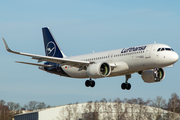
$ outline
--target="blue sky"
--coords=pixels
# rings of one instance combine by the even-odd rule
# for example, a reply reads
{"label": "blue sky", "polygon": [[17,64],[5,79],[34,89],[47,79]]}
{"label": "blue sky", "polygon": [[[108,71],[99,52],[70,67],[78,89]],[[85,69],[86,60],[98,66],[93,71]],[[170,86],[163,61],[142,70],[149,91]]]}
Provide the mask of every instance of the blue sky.
{"label": "blue sky", "polygon": [[[41,28],[48,26],[51,30],[60,47],[67,56],[72,56],[95,52],[110,50],[153,43],[155,42],[170,45],[180,56],[180,6],[180,1],[176,0],[172,1],[164,0],[154,1],[132,0],[127,1],[113,0],[115,1],[103,0],[96,1],[72,0],[34,0],[28,1],[20,0],[12,1],[9,0],[5,1],[1,1],[0,14],[0,36],[5,38],[11,49],[23,52],[44,55],[44,48]],[[172,93],[176,93],[180,96],[180,85],[179,73],[180,63],[178,61],[173,68],[165,68],[166,76],[162,82],[149,84],[143,82],[140,75],[139,76],[136,72],[129,81],[133,88],[129,91],[123,91],[120,86],[125,80],[125,76],[113,77],[111,78],[97,79],[95,88],[86,88],[84,84],[86,79],[75,79],[62,77],[44,72],[38,69],[37,67],[15,63],[16,60],[31,62],[38,62],[27,57],[16,55],[6,52],[3,42],[2,40],[0,43],[0,60],[1,64],[0,75],[0,99],[3,99],[7,102],[15,102],[23,105],[32,100],[42,102],[54,106],[78,102],[82,103],[83,102],[99,100],[103,98],[115,100],[114,99],[118,97],[121,99],[128,98],[136,98],[140,97],[146,100],[148,98],[153,99],[157,96],[161,96],[168,101]]]}

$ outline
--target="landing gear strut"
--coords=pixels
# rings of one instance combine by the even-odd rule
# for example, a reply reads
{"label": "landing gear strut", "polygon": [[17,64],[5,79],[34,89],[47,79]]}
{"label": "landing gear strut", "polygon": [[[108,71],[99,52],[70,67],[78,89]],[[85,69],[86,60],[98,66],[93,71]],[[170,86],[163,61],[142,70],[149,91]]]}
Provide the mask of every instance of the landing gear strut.
{"label": "landing gear strut", "polygon": [[88,86],[93,87],[95,86],[95,81],[90,78],[90,80],[86,80],[85,85],[86,87],[90,87]]}
{"label": "landing gear strut", "polygon": [[125,89],[130,90],[131,88],[131,84],[127,82],[130,77],[131,79],[131,74],[127,75],[126,76],[126,82],[121,84],[121,87],[124,91]]}

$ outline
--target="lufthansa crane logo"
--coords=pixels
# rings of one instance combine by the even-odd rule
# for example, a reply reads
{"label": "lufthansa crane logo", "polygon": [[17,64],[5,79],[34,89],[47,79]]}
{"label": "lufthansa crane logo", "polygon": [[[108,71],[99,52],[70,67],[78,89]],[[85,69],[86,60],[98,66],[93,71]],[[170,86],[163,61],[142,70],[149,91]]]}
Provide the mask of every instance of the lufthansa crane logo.
{"label": "lufthansa crane logo", "polygon": [[56,47],[54,42],[51,41],[47,44],[46,49],[46,55],[49,56],[53,57],[54,56],[56,51]]}

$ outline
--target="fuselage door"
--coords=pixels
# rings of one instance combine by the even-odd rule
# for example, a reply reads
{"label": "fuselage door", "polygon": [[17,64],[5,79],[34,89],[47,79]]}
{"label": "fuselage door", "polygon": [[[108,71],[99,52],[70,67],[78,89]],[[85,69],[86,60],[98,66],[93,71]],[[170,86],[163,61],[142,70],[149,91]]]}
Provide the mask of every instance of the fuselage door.
{"label": "fuselage door", "polygon": [[113,59],[113,54],[108,54],[108,57],[111,62]]}
{"label": "fuselage door", "polygon": [[153,46],[154,45],[148,45],[145,50],[145,57],[146,59],[151,58],[151,50]]}

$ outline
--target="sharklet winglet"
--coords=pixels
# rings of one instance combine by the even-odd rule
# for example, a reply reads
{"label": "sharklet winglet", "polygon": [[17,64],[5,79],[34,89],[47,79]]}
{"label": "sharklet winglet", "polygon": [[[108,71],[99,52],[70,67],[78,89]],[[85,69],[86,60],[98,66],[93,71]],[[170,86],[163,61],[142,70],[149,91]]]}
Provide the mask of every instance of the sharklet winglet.
{"label": "sharklet winglet", "polygon": [[7,51],[12,53],[19,54],[20,54],[20,52],[12,51],[8,46],[4,38],[2,36],[3,41]]}

